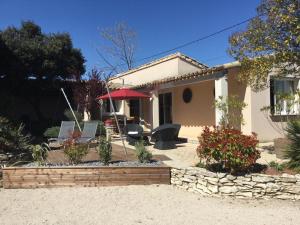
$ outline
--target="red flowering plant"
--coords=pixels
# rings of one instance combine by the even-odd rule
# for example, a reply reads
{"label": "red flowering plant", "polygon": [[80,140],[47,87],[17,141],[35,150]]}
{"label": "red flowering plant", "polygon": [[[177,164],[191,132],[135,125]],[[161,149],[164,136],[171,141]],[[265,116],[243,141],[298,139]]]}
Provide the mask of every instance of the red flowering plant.
{"label": "red flowering plant", "polygon": [[213,163],[217,163],[221,164],[223,169],[230,171],[232,173],[236,173],[246,171],[250,167],[255,164],[256,160],[260,157],[260,152],[255,148],[258,143],[257,136],[254,132],[252,135],[244,135],[241,131],[229,128],[223,128],[215,127],[211,130],[209,127],[205,127],[202,134],[199,138],[199,145],[197,149],[197,153],[201,161],[205,160],[207,167]]}
{"label": "red flowering plant", "polygon": [[77,164],[81,162],[83,158],[83,157],[87,155],[89,149],[87,144],[80,144],[79,145],[78,140],[81,136],[81,132],[77,131],[74,131],[71,135],[70,133],[70,138],[64,142],[64,153],[68,159],[70,164]]}

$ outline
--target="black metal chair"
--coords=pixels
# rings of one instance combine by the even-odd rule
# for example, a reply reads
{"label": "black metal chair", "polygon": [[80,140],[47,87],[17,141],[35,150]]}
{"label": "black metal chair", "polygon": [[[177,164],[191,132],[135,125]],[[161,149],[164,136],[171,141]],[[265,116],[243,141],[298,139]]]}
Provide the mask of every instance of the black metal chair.
{"label": "black metal chair", "polygon": [[155,142],[154,147],[154,148],[162,150],[171,149],[177,148],[176,147],[176,146],[180,125],[178,127],[178,124],[165,124],[156,128],[152,131],[151,140]]}
{"label": "black metal chair", "polygon": [[[183,142],[185,138],[180,138],[178,137],[180,129],[181,129],[181,125],[179,124],[171,124],[168,123],[161,125],[158,127],[152,130],[152,132],[153,134],[156,130],[166,128],[172,127],[173,129],[173,126],[176,130],[175,134],[174,139],[179,142],[182,143],[182,140]],[[153,142],[157,141],[155,139],[155,137],[151,137],[151,141]]]}
{"label": "black metal chair", "polygon": [[141,140],[143,140],[143,129],[140,125],[136,124],[127,124],[124,128],[124,132],[126,135],[126,141],[131,145],[135,145],[135,143]]}

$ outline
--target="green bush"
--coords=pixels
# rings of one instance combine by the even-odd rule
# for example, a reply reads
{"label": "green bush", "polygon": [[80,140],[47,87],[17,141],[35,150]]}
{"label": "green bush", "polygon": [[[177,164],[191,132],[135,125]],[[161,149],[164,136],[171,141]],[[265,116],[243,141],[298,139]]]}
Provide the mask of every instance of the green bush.
{"label": "green bush", "polygon": [[30,155],[30,151],[32,146],[31,143],[31,136],[28,134],[24,134],[24,127],[22,124],[18,125],[15,125],[12,123],[7,119],[3,117],[0,117],[0,153],[5,154],[10,154],[13,158],[17,159],[24,158]]}
{"label": "green bush", "polygon": [[47,143],[43,143],[40,145],[36,145],[32,146],[31,150],[32,154],[33,160],[39,164],[37,165],[44,165],[48,155],[48,152],[50,149],[49,145]]}
{"label": "green bush", "polygon": [[289,121],[286,129],[287,133],[287,136],[291,143],[288,147],[287,145],[287,149],[285,153],[285,157],[290,159],[289,163],[288,161],[288,166],[291,168],[299,169],[300,167],[300,120],[296,120],[298,121]]}
{"label": "green bush", "polygon": [[136,155],[140,163],[144,163],[151,162],[152,157],[152,153],[148,151],[144,145],[144,141],[139,141],[138,143],[137,141],[135,145]]}
{"label": "green bush", "polygon": [[274,161],[272,161],[269,163],[269,167],[273,168],[278,171],[283,171],[284,169],[284,165]]}
{"label": "green bush", "polygon": [[106,136],[106,130],[103,122],[101,121],[98,123],[97,132],[96,134],[99,136],[101,135],[102,136]]}
{"label": "green bush", "polygon": [[[64,113],[65,117],[70,121],[75,121],[75,119],[71,111],[72,110],[65,110]],[[83,121],[83,116],[80,112],[76,111],[74,111],[74,113],[79,123]]]}
{"label": "green bush", "polygon": [[67,157],[70,164],[77,164],[81,163],[83,158],[88,154],[88,145],[86,144],[76,144],[72,145],[65,146],[64,151],[64,153]]}
{"label": "green bush", "polygon": [[199,139],[199,145],[197,149],[197,153],[201,161],[205,161],[208,167],[213,163],[217,162],[217,163],[221,164],[222,168],[232,173],[243,172],[250,168],[250,167],[256,163],[256,161],[260,156],[260,152],[255,148],[258,143],[257,138],[255,134],[249,135],[243,135],[240,130],[230,129],[222,129],[215,127],[212,131],[209,127],[205,127]]}
{"label": "green bush", "polygon": [[100,158],[100,161],[104,163],[104,165],[108,165],[112,158],[112,146],[110,140],[106,141],[104,138],[100,138],[99,142],[99,146],[97,150]]}
{"label": "green bush", "polygon": [[78,144],[78,139],[82,133],[74,131],[71,138],[64,142],[64,153],[68,159],[69,163],[72,164],[77,164],[81,162],[82,162],[82,160],[88,153],[89,149],[89,145],[87,144]]}
{"label": "green bush", "polygon": [[60,127],[58,126],[53,126],[55,127],[51,127],[47,129],[46,130],[43,134],[44,137],[51,138],[57,138],[59,134]]}

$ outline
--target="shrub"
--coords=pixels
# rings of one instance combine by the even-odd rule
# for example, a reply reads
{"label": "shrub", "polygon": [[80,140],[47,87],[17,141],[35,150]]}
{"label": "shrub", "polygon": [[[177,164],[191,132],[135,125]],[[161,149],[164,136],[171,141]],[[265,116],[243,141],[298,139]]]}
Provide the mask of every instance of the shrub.
{"label": "shrub", "polygon": [[47,143],[43,143],[40,145],[36,145],[32,146],[31,150],[32,154],[33,160],[39,164],[37,165],[44,165],[48,155],[48,152],[50,149],[49,145]]}
{"label": "shrub", "polygon": [[104,165],[108,165],[110,161],[112,158],[112,146],[110,140],[106,141],[104,138],[100,138],[99,143],[99,148],[97,149],[100,159],[100,161],[104,163]]}
{"label": "shrub", "polygon": [[283,171],[284,169],[284,164],[281,164],[277,162],[273,161],[272,161],[269,163],[269,167],[273,168],[278,171]]}
{"label": "shrub", "polygon": [[[70,121],[74,121],[75,119],[71,111],[72,110],[65,110],[64,113],[65,117]],[[74,111],[74,113],[79,123],[83,121],[83,116],[80,112],[76,111]]]}
{"label": "shrub", "polygon": [[30,155],[30,150],[32,146],[31,143],[31,136],[28,134],[24,134],[24,128],[23,124],[17,125],[12,124],[9,120],[3,117],[0,117],[0,153],[9,154],[11,155],[11,157],[16,159],[23,158]]}
{"label": "shrub", "polygon": [[77,141],[81,134],[79,133],[81,132],[74,132],[70,138],[64,143],[64,153],[67,157],[70,164],[77,164],[81,162],[82,162],[83,157],[85,157],[88,153],[89,148],[88,144],[78,144]]}
{"label": "shrub", "polygon": [[152,153],[148,151],[144,145],[144,141],[139,141],[138,143],[137,141],[135,145],[136,155],[140,163],[144,163],[151,162],[152,157]]}
{"label": "shrub", "polygon": [[53,126],[55,127],[51,127],[47,129],[46,130],[43,134],[44,137],[51,138],[57,138],[59,134],[60,127],[58,126]]}
{"label": "shrub", "polygon": [[245,171],[251,166],[255,164],[256,160],[260,157],[260,152],[256,150],[256,146],[258,142],[256,134],[248,135],[243,135],[240,131],[233,129],[219,129],[215,126],[213,130],[211,130],[206,126],[199,138],[200,143],[197,149],[197,153],[200,159],[206,161],[206,165],[210,165],[211,163],[216,162],[221,164],[223,168],[233,173]]}
{"label": "shrub", "polygon": [[300,120],[296,120],[298,121],[290,121],[288,122],[286,130],[287,134],[287,137],[290,141],[291,143],[288,147],[287,145],[287,149],[285,153],[286,158],[288,158],[291,160],[288,162],[288,166],[291,168],[300,168]]}
{"label": "shrub", "polygon": [[97,132],[96,134],[99,136],[106,136],[106,130],[103,122],[101,121],[98,123]]}

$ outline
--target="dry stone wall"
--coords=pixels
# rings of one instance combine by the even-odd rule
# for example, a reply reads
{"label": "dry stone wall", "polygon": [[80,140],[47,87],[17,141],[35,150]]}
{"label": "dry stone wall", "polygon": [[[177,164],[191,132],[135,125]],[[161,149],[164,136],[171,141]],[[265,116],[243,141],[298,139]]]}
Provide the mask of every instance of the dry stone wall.
{"label": "dry stone wall", "polygon": [[250,174],[242,176],[235,176],[224,173],[214,173],[202,168],[192,167],[187,168],[171,168],[171,184],[180,188],[181,188],[204,195],[215,196],[231,196],[241,198],[263,198],[267,199],[272,198],[283,199],[300,200],[300,174],[294,175],[284,174],[275,176],[260,174]]}

